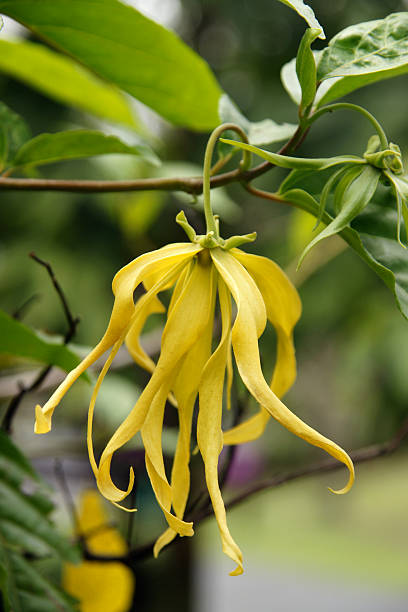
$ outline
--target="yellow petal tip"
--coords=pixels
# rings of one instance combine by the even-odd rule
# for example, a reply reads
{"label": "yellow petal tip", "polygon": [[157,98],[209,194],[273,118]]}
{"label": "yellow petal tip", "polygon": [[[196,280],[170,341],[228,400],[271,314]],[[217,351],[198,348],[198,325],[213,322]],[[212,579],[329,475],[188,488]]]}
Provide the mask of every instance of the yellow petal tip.
{"label": "yellow petal tip", "polygon": [[40,405],[36,405],[35,410],[35,417],[36,419],[34,429],[35,434],[41,434],[48,433],[51,429],[51,420],[45,416],[42,409]]}
{"label": "yellow petal tip", "polygon": [[183,533],[178,534],[181,536],[186,536],[190,537],[194,535],[193,523],[192,522],[190,523],[185,523],[185,529],[183,529]]}
{"label": "yellow petal tip", "polygon": [[229,573],[230,576],[238,576],[243,574],[244,572],[243,566],[242,565],[238,565],[234,570]]}
{"label": "yellow petal tip", "polygon": [[342,495],[348,493],[351,489],[354,483],[355,477],[354,466],[350,459],[350,464],[347,464],[348,469],[349,467],[350,473],[349,480],[345,487],[339,490],[335,490],[329,487],[328,488],[329,491],[334,494],[338,495]]}

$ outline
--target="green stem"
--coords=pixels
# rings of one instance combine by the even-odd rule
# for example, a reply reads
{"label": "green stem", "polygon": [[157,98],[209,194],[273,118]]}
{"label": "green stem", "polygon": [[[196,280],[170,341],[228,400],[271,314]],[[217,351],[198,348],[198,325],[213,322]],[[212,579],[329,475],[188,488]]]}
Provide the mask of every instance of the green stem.
{"label": "green stem", "polygon": [[[207,228],[207,232],[214,232],[215,237],[219,236],[217,225],[213,213],[211,205],[210,189],[211,167],[213,152],[218,139],[224,131],[231,130],[237,133],[245,143],[249,143],[246,135],[242,128],[235,124],[231,123],[224,123],[216,128],[211,134],[207,144],[204,160],[203,175],[203,186],[204,210]],[[240,169],[243,173],[249,166],[251,157],[249,151],[244,151],[243,157],[240,164]]]}
{"label": "green stem", "polygon": [[346,110],[352,110],[358,112],[367,118],[371,123],[375,129],[380,139],[382,149],[387,149],[389,145],[385,132],[380,124],[371,113],[362,107],[354,104],[348,103],[337,103],[331,105],[325,106],[313,114],[308,120],[309,125],[310,125],[324,114],[330,112],[343,109]]}

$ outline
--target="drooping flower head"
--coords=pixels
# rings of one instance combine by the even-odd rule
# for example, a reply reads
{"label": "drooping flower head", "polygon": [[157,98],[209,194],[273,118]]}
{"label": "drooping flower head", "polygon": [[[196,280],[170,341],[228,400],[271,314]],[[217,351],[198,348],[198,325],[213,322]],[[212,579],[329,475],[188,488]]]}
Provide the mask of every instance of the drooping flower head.
{"label": "drooping flower head", "polygon": [[[168,528],[156,542],[155,555],[178,534],[190,537],[193,533],[193,524],[184,520],[190,485],[189,469],[193,410],[198,396],[197,443],[204,463],[207,486],[220,532],[223,550],[237,565],[231,575],[243,573],[242,554],[228,530],[225,509],[218,481],[218,460],[224,444],[239,444],[259,437],[271,416],[296,435],[324,450],[347,466],[350,473],[348,484],[339,493],[344,493],[352,486],[354,475],[352,462],[344,450],[300,420],[279,399],[294,382],[296,371],[292,332],[301,310],[300,300],[294,287],[279,267],[267,258],[245,253],[236,246],[254,239],[254,235],[235,237],[225,241],[219,237],[216,222],[205,236],[196,236],[182,212],[178,218],[192,242],[169,245],[141,256],[120,270],[113,280],[114,306],[106,332],[95,348],[67,377],[43,407],[37,406],[35,432],[44,434],[50,430],[52,413],[64,394],[78,377],[106,351],[111,350],[95,386],[89,408],[87,441],[90,460],[100,493],[118,506],[133,489],[134,475],[131,467],[127,490],[121,490],[112,480],[110,467],[114,453],[140,432],[145,450],[146,468],[157,500],[168,523]],[[151,378],[127,417],[114,433],[97,461],[94,455],[92,440],[93,414],[98,391],[114,357],[124,342],[136,364],[151,372]],[[228,405],[232,374],[232,354],[241,379],[260,407],[256,415],[228,431],[222,431],[223,399]],[[149,314],[165,311],[157,295],[164,290],[172,290],[158,361],[154,363],[140,345],[139,338]],[[178,409],[179,432],[170,481],[165,471],[162,448],[162,431],[165,406],[168,398]],[[258,340],[265,328],[268,319],[277,333],[277,357],[271,384],[266,383],[261,367]],[[221,332],[215,347],[213,343],[214,318],[221,317]],[[138,285],[143,285],[146,291],[135,303],[133,296]]]}

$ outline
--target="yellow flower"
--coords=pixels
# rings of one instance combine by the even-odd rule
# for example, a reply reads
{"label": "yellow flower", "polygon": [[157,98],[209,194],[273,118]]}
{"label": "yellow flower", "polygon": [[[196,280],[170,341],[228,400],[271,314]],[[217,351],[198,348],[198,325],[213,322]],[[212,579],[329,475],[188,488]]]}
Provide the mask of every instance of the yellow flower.
{"label": "yellow flower", "polygon": [[[205,467],[205,478],[219,528],[224,552],[237,564],[231,575],[237,575],[243,572],[242,555],[228,529],[225,510],[218,481],[218,461],[223,444],[239,444],[259,437],[271,416],[294,434],[325,451],[345,464],[350,472],[349,483],[339,493],[347,492],[353,483],[354,473],[351,459],[340,447],[301,421],[279,399],[293,383],[296,374],[292,330],[300,314],[300,302],[297,292],[280,268],[267,258],[245,253],[234,246],[249,239],[235,237],[225,242],[211,231],[204,237],[191,236],[193,242],[169,245],[139,257],[119,271],[113,280],[114,306],[105,335],[83,362],[72,371],[43,407],[37,406],[35,432],[44,434],[50,430],[52,413],[62,397],[76,379],[107,350],[111,351],[96,383],[89,409],[88,428],[88,448],[91,463],[100,492],[113,503],[118,504],[131,492],[135,476],[131,467],[128,488],[122,491],[112,480],[110,470],[113,454],[140,431],[145,449],[146,466],[155,495],[168,523],[168,530],[156,541],[155,555],[178,534],[190,537],[193,533],[193,525],[183,519],[190,487],[190,437],[195,399],[199,397],[197,440]],[[113,359],[123,341],[137,364],[152,372],[150,380],[127,417],[112,436],[97,463],[92,446],[92,425],[94,406],[99,389]],[[229,395],[232,373],[232,350],[242,382],[261,407],[256,415],[224,434],[221,425],[224,390]],[[148,315],[165,310],[158,297],[159,292],[173,288],[162,338],[160,357],[155,365],[138,342]],[[165,405],[168,398],[178,407],[179,437],[169,483],[164,466],[161,440]],[[258,340],[265,328],[268,319],[277,331],[277,359],[271,385],[266,382],[261,369]],[[215,313],[220,309],[222,328],[215,350],[212,346]],[[142,283],[147,292],[134,303],[134,291]],[[185,218],[179,216],[179,222],[185,227]]]}
{"label": "yellow flower", "polygon": [[[70,594],[79,600],[81,612],[126,612],[131,604],[134,587],[134,578],[131,570],[122,563],[115,562],[82,561],[79,565],[65,564],[63,571],[63,587]],[[86,539],[87,547],[91,553],[103,555],[124,555],[127,551],[127,545],[117,530],[108,526],[108,518],[101,503],[101,499],[96,491],[89,490],[83,493],[81,497],[79,520],[79,535],[83,535]]]}

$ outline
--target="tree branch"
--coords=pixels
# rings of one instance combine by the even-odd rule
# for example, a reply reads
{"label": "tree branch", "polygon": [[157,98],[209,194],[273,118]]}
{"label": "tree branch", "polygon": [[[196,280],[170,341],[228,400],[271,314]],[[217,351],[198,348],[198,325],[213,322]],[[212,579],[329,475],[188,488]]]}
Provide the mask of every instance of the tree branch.
{"label": "tree branch", "polygon": [[[82,193],[102,193],[158,190],[171,191],[183,191],[193,195],[201,195],[203,190],[203,177],[150,178],[131,180],[108,181],[104,180],[73,180],[18,178],[12,178],[3,174],[0,178],[0,191],[62,191]],[[249,183],[275,166],[269,162],[265,161],[249,170],[243,170],[239,168],[211,177],[210,188],[217,188],[235,182]],[[282,155],[290,154],[302,143],[308,131],[299,126],[292,138],[277,152]],[[215,172],[224,162],[218,162],[211,171]]]}
{"label": "tree branch", "polygon": [[[203,181],[201,177],[153,178],[111,181],[103,180],[81,180],[14,178],[0,177],[0,190],[7,191],[61,191],[83,193],[102,193],[158,190],[163,191],[182,191],[194,195],[200,195],[203,190]],[[214,176],[210,180],[211,189],[239,181],[248,182],[263,174],[273,166],[267,161],[250,170],[244,172],[240,168]]]}
{"label": "tree branch", "polygon": [[[226,502],[224,506],[227,510],[240,504],[260,492],[272,489],[292,481],[318,474],[335,471],[343,467],[342,463],[334,459],[328,459],[297,470],[276,476],[252,485]],[[349,454],[355,464],[359,464],[392,454],[397,450],[408,435],[408,419],[406,419],[393,437],[385,443],[368,446],[355,450]],[[85,559],[104,562],[118,561],[128,565],[143,561],[151,556],[155,542],[152,541],[122,556],[95,555],[86,550],[84,551]],[[197,525],[214,514],[211,508],[205,508],[199,507],[196,513],[186,516],[185,520],[192,521]],[[169,546],[183,539],[177,536]]]}

